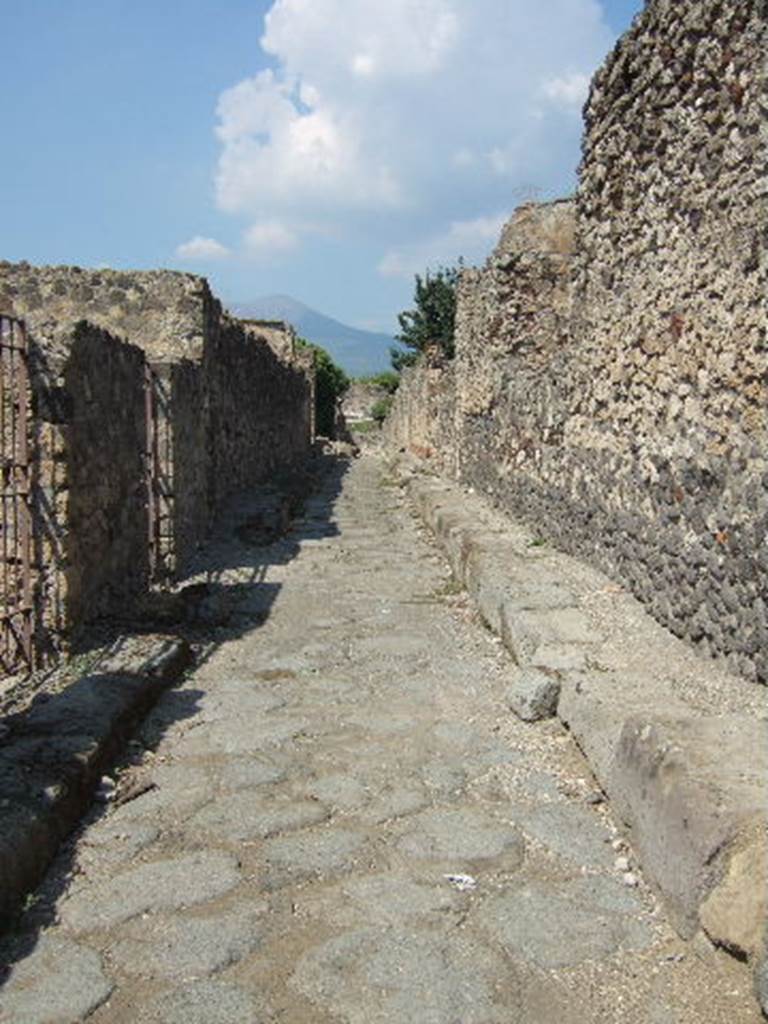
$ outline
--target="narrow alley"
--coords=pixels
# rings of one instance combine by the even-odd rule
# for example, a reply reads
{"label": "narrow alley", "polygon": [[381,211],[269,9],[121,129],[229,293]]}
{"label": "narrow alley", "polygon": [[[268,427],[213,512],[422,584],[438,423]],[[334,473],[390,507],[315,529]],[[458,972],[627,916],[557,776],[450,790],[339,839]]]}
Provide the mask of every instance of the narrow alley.
{"label": "narrow alley", "polygon": [[10,948],[13,970],[0,998],[0,1021],[9,1024],[50,1024],[88,1019],[95,1024],[586,1024],[748,1024],[759,1019],[746,972],[702,941],[683,943],[650,892],[573,739],[557,719],[528,726],[513,715],[504,700],[510,657],[476,617],[384,461],[370,454],[330,472],[289,535],[256,552],[242,523],[208,551],[218,584],[237,593],[235,617],[184,683],[164,695],[133,741],[134,762],[121,776],[120,790],[135,796],[100,806],[60,857]]}

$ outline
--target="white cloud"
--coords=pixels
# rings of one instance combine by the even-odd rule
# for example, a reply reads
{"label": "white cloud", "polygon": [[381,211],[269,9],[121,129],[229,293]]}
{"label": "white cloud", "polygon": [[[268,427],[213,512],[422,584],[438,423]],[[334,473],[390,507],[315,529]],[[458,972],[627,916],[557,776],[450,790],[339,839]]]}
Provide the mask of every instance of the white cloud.
{"label": "white cloud", "polygon": [[511,174],[515,169],[517,161],[515,155],[515,145],[511,144],[506,147],[495,147],[488,152],[487,157],[490,166],[494,173],[500,176],[505,176]]}
{"label": "white cloud", "polygon": [[190,240],[176,247],[175,256],[180,259],[187,261],[211,261],[225,259],[231,255],[230,250],[214,239],[196,236]]}
{"label": "white cloud", "polygon": [[453,153],[451,160],[452,164],[458,168],[466,168],[474,166],[477,162],[477,156],[469,149],[465,147],[461,147]]}
{"label": "white cloud", "polygon": [[358,54],[353,58],[352,65],[352,69],[355,74],[361,77],[371,77],[376,71],[376,62],[374,57],[369,54]]}
{"label": "white cloud", "polygon": [[386,277],[402,277],[410,279],[427,268],[435,268],[439,265],[455,265],[461,257],[468,263],[478,262],[484,258],[499,238],[501,229],[510,215],[506,212],[493,216],[453,222],[446,231],[425,240],[389,250],[378,265],[379,273]]}
{"label": "white cloud", "polygon": [[390,80],[433,74],[444,67],[460,37],[460,21],[455,0],[389,0],[385,5],[376,0],[276,0],[266,17],[262,48],[279,60],[288,74],[311,77],[323,91],[329,86],[335,88],[346,76],[358,74],[361,66],[366,74]]}
{"label": "white cloud", "polygon": [[510,205],[516,185],[531,181],[546,189],[570,187],[581,129],[579,110],[591,73],[607,51],[612,38],[597,0],[549,0],[543,5],[526,0],[345,0],[275,0],[267,14],[261,46],[275,64],[226,90],[219,99],[217,133],[222,146],[215,182],[219,208],[264,224],[276,220],[293,236],[304,233],[303,225],[320,222],[387,238],[381,245],[390,249],[381,266],[393,267],[421,244],[425,249],[453,238],[443,225],[477,220]]}
{"label": "white cloud", "polygon": [[565,76],[553,78],[543,82],[542,93],[549,99],[567,106],[582,106],[587,98],[590,82],[589,76],[582,73],[575,73]]}
{"label": "white cloud", "polygon": [[259,258],[279,256],[296,248],[299,242],[298,236],[289,228],[278,221],[273,220],[255,223],[246,232],[244,238],[246,251],[248,255]]}
{"label": "white cloud", "polygon": [[[277,79],[270,70],[241,83],[221,96],[218,107],[219,121],[217,132],[224,144],[217,175],[217,194],[219,205],[225,210],[263,213],[276,205],[284,209],[310,208],[330,202],[335,205],[386,204],[395,197],[388,169],[368,169],[360,151],[360,143],[349,114],[319,103],[314,87],[307,85],[298,94],[295,82]],[[308,99],[317,105],[313,108],[308,106]]]}

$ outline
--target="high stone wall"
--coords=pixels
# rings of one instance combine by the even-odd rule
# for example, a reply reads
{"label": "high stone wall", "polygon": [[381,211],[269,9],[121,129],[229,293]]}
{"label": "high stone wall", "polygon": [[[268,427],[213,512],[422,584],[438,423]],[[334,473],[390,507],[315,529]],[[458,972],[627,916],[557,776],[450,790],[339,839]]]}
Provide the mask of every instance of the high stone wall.
{"label": "high stone wall", "polygon": [[313,441],[314,370],[292,344],[292,332],[283,325],[280,345],[225,314],[204,279],[168,271],[127,272],[0,263],[0,311],[25,320],[31,341],[37,517],[35,546],[38,642],[42,656],[56,651],[65,632],[102,615],[128,611],[131,597],[145,589],[148,575],[158,582],[180,574],[209,531],[217,509],[233,492],[260,482],[276,470],[306,455]]}
{"label": "high stone wall", "polygon": [[155,430],[159,436],[158,474],[162,479],[155,499],[161,521],[157,533],[158,552],[153,569],[161,579],[180,571],[208,533],[214,506],[209,496],[212,485],[212,465],[208,398],[201,368],[208,339],[216,332],[222,311],[203,277],[169,271],[122,271],[61,266],[36,267],[29,264],[0,262],[0,310],[25,320],[37,357],[39,390],[50,395],[51,389],[47,384],[70,357],[74,325],[83,320],[139,347],[156,372],[152,375]]}
{"label": "high stone wall", "polygon": [[[455,424],[439,439],[437,422],[411,417],[407,444],[436,444],[462,480],[484,491],[565,550],[593,562],[631,588],[666,626],[749,677],[768,680],[768,619],[766,613],[768,454],[766,329],[768,292],[768,141],[766,137],[768,9],[756,0],[711,3],[652,0],[594,79],[586,112],[584,152],[576,201],[518,210],[484,269],[463,274],[458,297],[455,373]],[[402,427],[404,407],[422,385],[410,379],[392,419]]]}
{"label": "high stone wall", "polygon": [[731,0],[714,3],[653,1],[595,78],[585,112],[586,130],[579,190],[572,325],[578,370],[571,385],[581,393],[565,430],[567,508],[557,531],[572,549],[588,546],[603,566],[630,584],[661,621],[708,652],[725,654],[733,668],[768,680],[768,621],[765,603],[768,508],[766,392],[766,304],[768,297],[768,140],[766,136],[768,13],[764,0]]}
{"label": "high stone wall", "polygon": [[146,444],[146,426],[144,416],[144,358],[140,349],[122,343],[99,329],[86,324],[76,330],[64,375],[64,383],[72,411],[65,430],[68,496],[68,513],[63,524],[68,626],[123,611],[147,587],[148,575],[146,501],[143,457]]}
{"label": "high stone wall", "polygon": [[155,498],[159,506],[155,541],[157,549],[153,576],[160,581],[181,574],[208,533],[214,511],[212,438],[209,408],[204,379],[199,363],[183,359],[168,363],[154,363],[147,369],[151,382],[154,418],[153,429],[157,436],[158,479]]}
{"label": "high stone wall", "polygon": [[462,274],[457,297],[456,340],[456,456],[459,475],[494,495],[511,486],[515,492],[507,500],[519,500],[518,492],[528,489],[524,479],[544,446],[550,448],[561,443],[567,411],[570,297],[570,268],[575,222],[574,203],[567,200],[540,206],[521,206],[507,225],[484,270]]}
{"label": "high stone wall", "polygon": [[350,427],[359,422],[371,421],[374,407],[388,396],[389,392],[386,388],[369,380],[362,380],[353,379],[341,400],[341,407],[345,422]]}
{"label": "high stone wall", "polygon": [[240,322],[252,333],[264,338],[276,354],[284,361],[291,362],[295,359],[297,347],[297,337],[295,329],[291,324],[280,320],[263,320],[247,318],[241,318]]}
{"label": "high stone wall", "polygon": [[[140,349],[124,343],[84,321],[60,339],[67,357],[51,357],[31,338],[29,346],[30,414],[26,431],[30,465],[28,506],[31,518],[29,572],[34,628],[34,649],[38,664],[52,660],[81,623],[124,612],[147,587],[149,577],[147,510],[145,476],[146,424],[144,414],[145,357]],[[0,600],[12,599],[11,595],[1,593]],[[8,559],[16,558],[12,545]]]}
{"label": "high stone wall", "polygon": [[142,348],[151,362],[165,362],[184,358],[199,360],[202,356],[204,341],[211,324],[220,313],[205,279],[189,274],[167,271],[120,271],[105,269],[94,270],[68,266],[33,266],[29,264],[0,261],[0,310],[24,320],[40,345],[52,356],[67,357],[72,325],[79,320],[86,320]]}
{"label": "high stone wall", "polygon": [[311,415],[309,411],[313,390],[304,366],[300,362],[285,363],[280,360],[267,340],[247,329],[246,324],[224,317],[217,325],[207,342],[203,364],[203,372],[212,422],[213,500],[216,506],[234,492],[264,479],[278,467],[289,463],[308,450]]}
{"label": "high stone wall", "polygon": [[430,365],[407,368],[403,371],[393,405],[383,425],[385,445],[395,450],[405,450],[429,461],[435,471],[454,476],[456,467],[455,422],[454,412],[455,396],[455,377],[452,363],[434,362]]}
{"label": "high stone wall", "polygon": [[[0,262],[0,310],[24,319],[38,347],[50,361],[67,358],[73,324],[84,319],[142,348],[149,362],[160,370],[172,400],[184,457],[176,462],[183,479],[171,487],[180,501],[198,505],[203,486],[213,491],[208,517],[220,499],[243,485],[260,480],[278,464],[304,455],[312,439],[312,372],[296,350],[294,329],[284,323],[241,322],[225,314],[203,278],[171,271],[135,271],[91,270],[74,267],[38,267]],[[185,549],[199,542],[205,534],[199,513],[188,512],[178,517],[183,523]],[[200,443],[199,431],[206,429],[211,435],[207,444]],[[171,375],[171,365],[186,367]]]}

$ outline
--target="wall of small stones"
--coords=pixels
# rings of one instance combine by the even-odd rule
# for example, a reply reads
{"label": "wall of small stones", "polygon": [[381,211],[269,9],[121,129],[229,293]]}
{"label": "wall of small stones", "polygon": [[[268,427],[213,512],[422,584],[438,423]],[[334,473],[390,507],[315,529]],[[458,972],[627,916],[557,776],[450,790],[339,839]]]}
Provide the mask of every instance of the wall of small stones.
{"label": "wall of small stones", "polygon": [[100,329],[82,324],[75,332],[63,379],[71,411],[65,434],[68,494],[68,505],[65,529],[65,566],[68,626],[126,611],[134,598],[147,589],[148,580],[147,525],[143,459],[146,437],[144,410],[144,355],[139,348],[118,341]]}
{"label": "wall of small stones", "polygon": [[352,380],[351,384],[342,397],[341,408],[345,422],[350,427],[359,422],[371,421],[373,410],[376,404],[387,398],[389,393],[386,388],[369,380]]}
{"label": "wall of small stones", "polygon": [[[500,505],[535,524],[543,537],[602,568],[640,597],[663,624],[748,677],[768,680],[768,617],[765,604],[768,567],[768,424],[766,410],[768,291],[768,160],[766,66],[768,11],[758,0],[711,2],[652,0],[595,77],[585,111],[585,134],[579,187],[574,203],[524,207],[516,213],[484,269],[465,273],[459,288],[454,423],[441,444],[460,479],[487,493]],[[398,408],[393,421],[418,443],[438,444],[435,427]],[[409,381],[403,404],[426,384]]]}
{"label": "wall of small stones", "polygon": [[220,319],[206,341],[202,370],[211,420],[213,501],[216,507],[230,495],[254,482],[262,481],[282,465],[288,464],[307,451],[310,440],[308,428],[311,417],[309,406],[312,399],[312,388],[305,368],[297,363],[280,361],[267,339],[249,330],[242,322],[225,317]]}
{"label": "wall of small stones", "polygon": [[540,465],[544,452],[560,449],[569,406],[570,366],[571,259],[574,244],[575,208],[572,201],[522,206],[505,227],[499,242],[483,270],[464,273],[459,286],[456,328],[457,349],[455,358],[456,392],[455,400],[458,476],[493,495],[515,502],[529,493],[531,468]]}
{"label": "wall of small stones", "polygon": [[655,0],[616,49],[594,80],[586,110],[573,285],[573,331],[578,371],[572,386],[579,391],[564,434],[566,483],[560,487],[567,506],[556,533],[577,549],[591,535],[599,540],[599,560],[634,589],[661,621],[708,653],[724,655],[733,668],[768,681],[768,620],[765,603],[768,566],[768,422],[766,418],[766,304],[768,297],[768,140],[766,136],[768,11],[762,0],[707,2]]}
{"label": "wall of small stones", "polygon": [[297,415],[291,418],[291,427],[296,444],[301,448],[305,445],[307,436],[314,441],[317,435],[316,426],[316,409],[317,387],[314,353],[311,349],[295,346],[290,364],[303,375],[306,396],[302,403]]}
{"label": "wall of small stones", "polygon": [[15,263],[0,261],[0,311],[25,320],[40,346],[46,350],[50,358],[67,356],[73,323],[84,319],[141,348],[151,362],[163,363],[182,359],[201,360],[206,335],[219,310],[205,279],[191,274],[168,271],[120,271],[104,269],[95,270],[70,266],[34,266],[25,262]]}
{"label": "wall of small stones", "polygon": [[455,473],[456,458],[454,406],[455,390],[454,369],[452,363],[434,362],[430,364],[409,368],[403,371],[393,405],[383,425],[384,443],[391,449],[410,452],[420,458],[428,459],[435,471],[451,475]]}
{"label": "wall of small stones", "polygon": [[297,336],[294,326],[282,320],[263,320],[247,318],[243,318],[239,321],[252,333],[266,340],[275,353],[282,361],[291,362],[295,359],[297,348]]}
{"label": "wall of small stones", "polygon": [[213,514],[212,449],[207,398],[200,363],[183,359],[176,362],[151,364],[154,395],[156,405],[160,476],[156,498],[160,507],[156,577],[161,580],[180,575],[208,534]]}
{"label": "wall of small stones", "polygon": [[63,568],[66,564],[67,536],[66,528],[69,504],[69,481],[67,457],[67,427],[72,415],[72,408],[64,386],[65,360],[51,359],[30,337],[29,348],[32,417],[29,432],[29,444],[32,472],[31,476],[33,529],[31,553],[36,652],[43,661],[49,660],[57,654],[67,630],[67,584]]}
{"label": "wall of small stones", "polygon": [[82,622],[122,613],[148,585],[147,502],[144,475],[146,436],[143,401],[145,360],[141,350],[117,340],[104,331],[84,322],[71,329],[66,359],[52,356],[30,339],[31,416],[28,434],[31,469],[30,505],[32,516],[31,573],[36,655],[41,664],[53,659]]}
{"label": "wall of small stones", "polygon": [[[268,338],[225,314],[204,279],[173,272],[124,272],[0,263],[0,311],[25,320],[31,340],[34,405],[33,423],[36,487],[35,573],[39,648],[43,657],[55,652],[73,628],[105,615],[127,612],[133,597],[146,590],[150,573],[147,467],[152,433],[158,435],[158,486],[153,492],[160,515],[156,580],[178,577],[207,535],[222,501],[306,455],[314,439],[314,369],[294,347],[289,329]],[[150,377],[153,414],[148,418],[146,381]]]}

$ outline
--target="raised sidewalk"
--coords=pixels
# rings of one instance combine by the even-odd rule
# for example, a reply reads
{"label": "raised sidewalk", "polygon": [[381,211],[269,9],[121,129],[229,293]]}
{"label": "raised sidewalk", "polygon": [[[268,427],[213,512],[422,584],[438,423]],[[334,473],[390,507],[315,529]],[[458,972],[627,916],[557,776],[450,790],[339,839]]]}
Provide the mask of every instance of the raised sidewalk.
{"label": "raised sidewalk", "polygon": [[599,784],[623,819],[648,881],[657,889],[679,934],[688,939],[702,927],[712,941],[755,966],[764,1007],[768,1001],[764,947],[768,885],[768,843],[766,839],[766,809],[768,802],[768,706],[764,687],[728,674],[666,631],[647,614],[642,605],[603,574],[543,543],[530,529],[492,509],[486,501],[452,483],[406,471],[410,496],[447,555],[457,579],[466,587],[488,627],[499,635],[513,659],[518,677],[536,670],[560,683],[557,714],[570,729],[588,759]]}
{"label": "raised sidewalk", "polygon": [[175,637],[155,634],[120,638],[100,661],[95,670],[60,693],[38,697],[28,710],[4,718],[0,751],[0,930],[10,924],[26,895],[40,882],[63,841],[90,805],[103,773],[110,768],[134,729],[168,686],[178,681],[193,659],[188,643]]}

